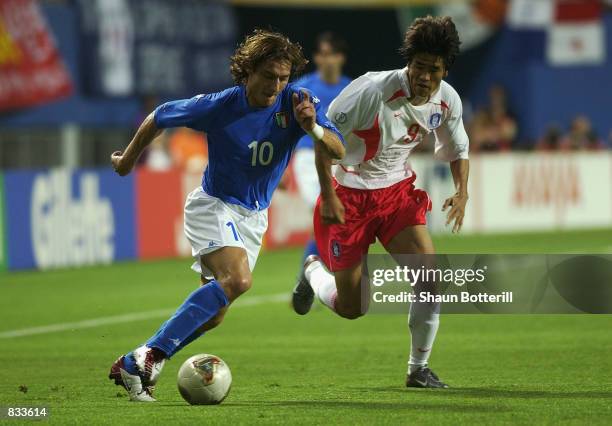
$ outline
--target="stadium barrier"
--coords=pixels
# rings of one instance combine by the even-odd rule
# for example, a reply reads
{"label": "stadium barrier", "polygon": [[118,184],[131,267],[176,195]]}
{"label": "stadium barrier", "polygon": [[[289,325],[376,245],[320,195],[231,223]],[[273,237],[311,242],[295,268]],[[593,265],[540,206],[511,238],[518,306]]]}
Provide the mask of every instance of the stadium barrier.
{"label": "stadium barrier", "polygon": [[[473,156],[470,161],[469,199],[462,233],[497,233],[521,231],[547,231],[559,229],[572,229],[606,227],[612,226],[612,152],[598,152],[570,153],[530,153],[494,154]],[[454,188],[449,168],[446,164],[436,163],[427,158],[420,157],[413,164],[414,169],[425,178],[416,180],[429,192],[434,206],[428,220],[433,233],[449,232],[449,228],[445,227],[445,213],[441,213],[441,205],[446,198],[453,194]]]}
{"label": "stadium barrier", "polygon": [[[187,194],[200,184],[200,175],[186,174],[175,170],[158,172],[141,169],[126,177],[119,177],[111,169],[91,169],[75,170],[59,169],[5,172],[0,184],[0,221],[4,204],[5,233],[0,222],[0,266],[13,270],[37,268],[41,269],[109,263],[117,260],[165,258],[190,255],[190,247],[183,233],[183,205]],[[520,231],[612,227],[612,152],[599,153],[551,154],[514,154],[474,156],[471,160],[470,195],[463,232],[495,233]],[[268,249],[280,248],[304,243],[311,233],[312,217],[309,207],[300,199],[291,171],[283,183],[284,189],[275,193],[269,215],[269,228],[264,245]],[[430,156],[418,156],[412,162],[418,176],[417,186],[428,191],[434,205],[429,217],[429,225],[433,233],[448,233],[449,229],[444,226],[445,213],[440,212],[443,200],[454,193],[452,178],[447,164],[435,162]]]}
{"label": "stadium barrier", "polygon": [[35,268],[44,269],[112,262],[117,260],[132,259],[136,257],[136,238],[134,175],[121,178],[110,169],[95,169],[73,170],[57,168],[48,170],[28,171],[9,171],[4,174],[8,248],[8,268],[12,270]]}

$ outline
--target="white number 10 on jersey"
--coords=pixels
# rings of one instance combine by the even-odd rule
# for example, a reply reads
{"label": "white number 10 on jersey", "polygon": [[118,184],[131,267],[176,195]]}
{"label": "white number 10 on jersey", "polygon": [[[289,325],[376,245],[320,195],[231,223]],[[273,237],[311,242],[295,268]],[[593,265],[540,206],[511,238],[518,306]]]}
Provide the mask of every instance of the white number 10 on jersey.
{"label": "white number 10 on jersey", "polygon": [[253,141],[247,146],[254,151],[252,153],[252,158],[251,165],[254,166],[261,165],[265,166],[269,164],[272,160],[273,154],[273,146],[271,142],[265,141],[260,144],[259,141]]}

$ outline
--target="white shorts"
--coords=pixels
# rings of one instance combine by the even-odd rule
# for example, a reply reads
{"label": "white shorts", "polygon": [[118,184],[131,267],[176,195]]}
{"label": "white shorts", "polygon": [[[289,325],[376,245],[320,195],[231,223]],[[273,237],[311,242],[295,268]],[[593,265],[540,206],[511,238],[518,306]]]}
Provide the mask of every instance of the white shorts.
{"label": "white shorts", "polygon": [[253,271],[262,244],[262,240],[268,224],[267,210],[253,211],[238,205],[227,203],[206,193],[201,186],[190,193],[187,197],[184,211],[185,233],[192,247],[192,255],[196,258],[196,262],[192,265],[192,269],[209,279],[214,278],[210,270],[200,263],[200,256],[210,253],[223,247],[240,247],[246,250],[250,270]]}
{"label": "white shorts", "polygon": [[320,188],[315,163],[315,155],[313,149],[297,149],[293,156],[293,167],[297,185],[300,196],[310,208],[314,209],[318,197],[320,192]]}

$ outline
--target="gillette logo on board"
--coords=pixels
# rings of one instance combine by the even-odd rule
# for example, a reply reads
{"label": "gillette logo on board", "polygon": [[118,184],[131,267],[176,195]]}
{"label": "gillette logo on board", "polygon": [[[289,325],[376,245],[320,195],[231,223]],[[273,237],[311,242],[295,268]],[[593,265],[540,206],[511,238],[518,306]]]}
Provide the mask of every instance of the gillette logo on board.
{"label": "gillette logo on board", "polygon": [[[36,176],[32,188],[30,216],[32,235],[32,244],[36,265],[41,268],[82,265],[97,263],[110,263],[113,259],[115,249],[113,239],[115,231],[113,212],[110,200],[99,195],[99,177],[93,173],[84,173],[73,179],[69,170],[59,169]],[[73,192],[73,182],[75,187]]]}

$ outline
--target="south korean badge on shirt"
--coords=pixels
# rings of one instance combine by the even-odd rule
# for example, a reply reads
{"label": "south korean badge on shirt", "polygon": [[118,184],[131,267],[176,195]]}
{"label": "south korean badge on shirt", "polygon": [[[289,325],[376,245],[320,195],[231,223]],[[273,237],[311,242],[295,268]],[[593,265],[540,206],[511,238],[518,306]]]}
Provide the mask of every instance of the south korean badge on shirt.
{"label": "south korean badge on shirt", "polygon": [[428,125],[429,129],[434,129],[440,126],[442,119],[442,114],[438,112],[431,114],[428,121]]}

